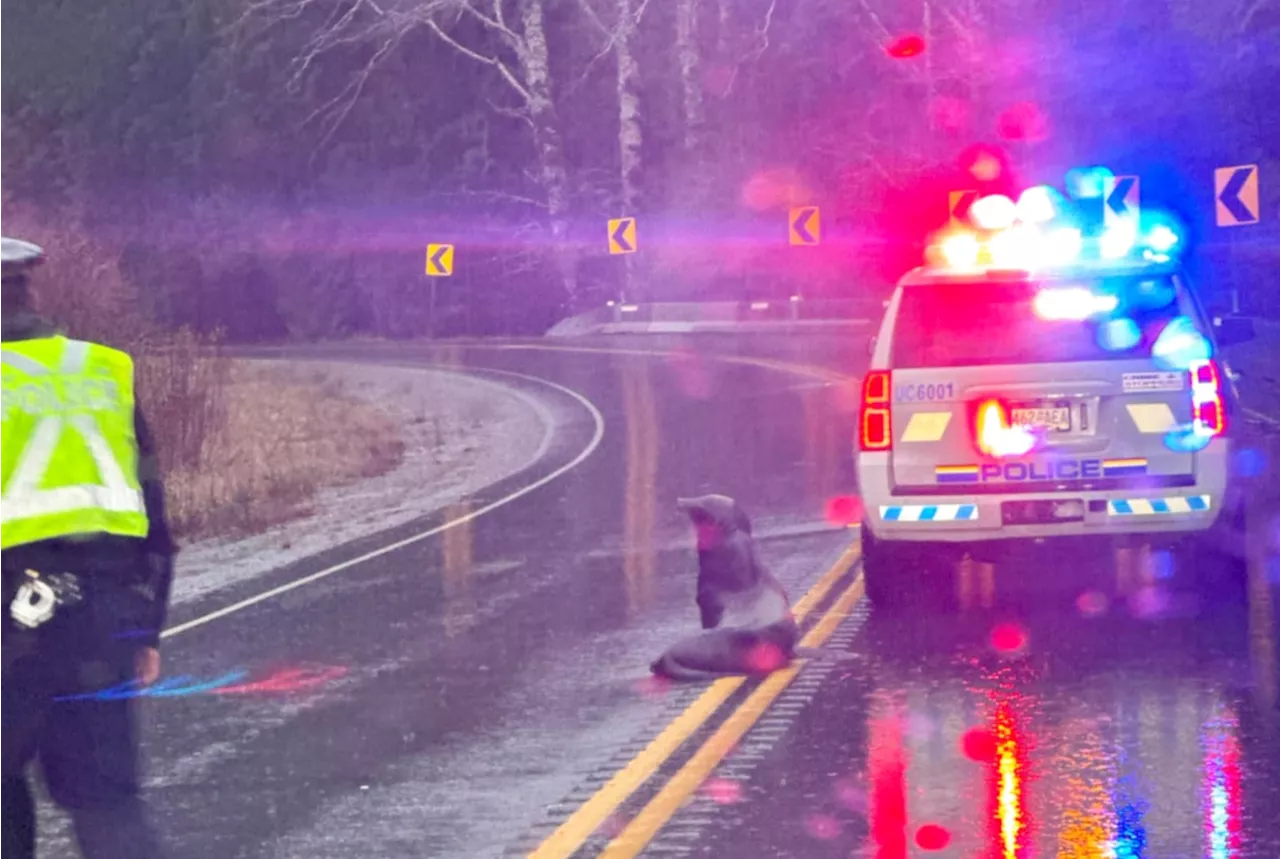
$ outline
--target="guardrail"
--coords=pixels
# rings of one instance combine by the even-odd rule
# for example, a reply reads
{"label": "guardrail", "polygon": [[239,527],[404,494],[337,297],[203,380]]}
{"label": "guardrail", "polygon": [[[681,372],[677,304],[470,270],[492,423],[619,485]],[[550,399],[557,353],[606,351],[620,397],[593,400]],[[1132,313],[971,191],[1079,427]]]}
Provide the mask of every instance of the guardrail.
{"label": "guardrail", "polygon": [[788,300],[762,300],[735,302],[665,302],[637,304],[610,302],[604,307],[561,321],[546,333],[550,337],[584,336],[598,334],[645,333],[686,333],[772,331],[869,325],[879,320],[880,308],[861,302],[841,300],[804,300],[794,297]]}

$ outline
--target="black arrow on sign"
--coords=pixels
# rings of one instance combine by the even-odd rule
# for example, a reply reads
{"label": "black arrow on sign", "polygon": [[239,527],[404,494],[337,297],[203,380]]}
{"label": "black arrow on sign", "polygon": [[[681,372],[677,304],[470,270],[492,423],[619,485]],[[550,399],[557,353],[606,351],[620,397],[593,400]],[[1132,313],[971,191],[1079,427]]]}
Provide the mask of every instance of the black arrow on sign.
{"label": "black arrow on sign", "polygon": [[817,210],[816,208],[805,208],[800,211],[792,226],[794,230],[804,243],[809,244],[816,244],[818,239],[809,231],[808,227],[809,223]]}
{"label": "black arrow on sign", "polygon": [[1125,200],[1136,181],[1135,177],[1125,177],[1117,180],[1112,192],[1107,198],[1106,205],[1111,211],[1118,215],[1124,215],[1128,213],[1128,209]]}
{"label": "black arrow on sign", "polygon": [[1257,216],[1245,206],[1238,196],[1253,172],[1253,167],[1242,167],[1235,170],[1228,181],[1224,186],[1218,200],[1230,212],[1237,222],[1253,222],[1257,220]]}
{"label": "black arrow on sign", "polygon": [[429,260],[435,271],[442,272],[446,271],[446,266],[442,258],[450,248],[446,245],[442,245],[437,248],[434,253],[430,254]]}
{"label": "black arrow on sign", "polygon": [[961,221],[966,219],[972,206],[979,198],[979,193],[976,191],[965,191],[958,197],[952,212],[953,217]]}
{"label": "black arrow on sign", "polygon": [[634,219],[621,219],[617,227],[612,234],[613,241],[625,252],[632,251],[633,248],[628,241],[625,234],[632,224]]}

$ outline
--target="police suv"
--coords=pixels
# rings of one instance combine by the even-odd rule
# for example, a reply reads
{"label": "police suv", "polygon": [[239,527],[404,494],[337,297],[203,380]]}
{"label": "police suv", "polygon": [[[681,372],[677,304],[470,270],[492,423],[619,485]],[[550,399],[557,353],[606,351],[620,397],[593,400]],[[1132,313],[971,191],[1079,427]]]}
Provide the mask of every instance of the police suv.
{"label": "police suv", "polygon": [[[1143,236],[1133,228],[1086,248],[1078,229],[1014,228],[997,233],[954,232],[931,247],[934,263],[911,271],[899,282],[888,303],[863,384],[857,439],[857,476],[865,507],[861,539],[868,599],[883,606],[930,584],[922,580],[967,551],[977,558],[1011,541],[1058,542],[1057,537],[1162,538],[1181,545],[1239,507],[1228,480],[1236,391],[1217,347],[1252,337],[1251,322],[1238,316],[1209,320],[1169,251],[1178,238],[1165,227]],[[1070,574],[1070,556],[1054,574]]]}

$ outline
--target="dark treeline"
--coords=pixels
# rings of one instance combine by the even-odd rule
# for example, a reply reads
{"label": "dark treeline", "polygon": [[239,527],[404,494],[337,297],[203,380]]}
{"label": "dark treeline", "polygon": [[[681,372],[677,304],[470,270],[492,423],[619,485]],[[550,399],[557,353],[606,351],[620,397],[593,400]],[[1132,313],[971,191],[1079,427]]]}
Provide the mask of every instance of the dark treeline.
{"label": "dark treeline", "polygon": [[[944,221],[946,190],[971,185],[962,164],[974,143],[995,147],[1007,166],[1000,183],[1059,183],[1067,167],[1096,162],[1143,175],[1143,204],[1174,208],[1206,248],[1224,243],[1212,224],[1212,168],[1226,164],[1261,163],[1266,222],[1231,239],[1274,255],[1280,170],[1280,1],[1119,0],[1109,3],[1024,0],[140,0],[13,0],[3,8],[3,228],[79,259],[61,275],[93,293],[73,300],[243,340],[438,333],[537,333],[561,316],[617,295],[667,300],[805,295],[878,299],[888,281],[917,260],[924,231]],[[823,207],[822,247],[792,249],[786,239],[786,209],[804,203]],[[639,217],[641,252],[626,259],[606,254],[605,220],[621,214]],[[423,260],[431,241],[457,244],[457,273],[439,283],[434,318]]]}

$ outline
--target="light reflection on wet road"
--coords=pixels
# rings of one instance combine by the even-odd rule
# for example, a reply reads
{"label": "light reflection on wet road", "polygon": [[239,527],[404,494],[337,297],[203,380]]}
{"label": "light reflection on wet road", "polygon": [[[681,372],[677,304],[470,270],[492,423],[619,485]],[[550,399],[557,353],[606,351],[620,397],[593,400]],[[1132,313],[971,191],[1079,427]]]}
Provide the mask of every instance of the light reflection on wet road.
{"label": "light reflection on wet road", "polygon": [[1258,675],[1256,638],[1274,633],[1250,626],[1250,608],[1237,602],[1198,602],[1180,589],[1179,577],[1082,609],[1069,558],[1058,563],[1019,569],[1022,593],[996,594],[991,609],[951,601],[898,616],[871,616],[851,648],[864,658],[833,676],[773,749],[737,785],[736,799],[702,822],[697,801],[681,811],[645,855],[719,856],[1030,857],[1272,857],[1280,855],[1280,724],[1274,698],[1274,675]]}
{"label": "light reflection on wet road", "polygon": [[[703,687],[669,689],[646,682],[648,660],[696,623],[689,535],[672,503],[677,495],[718,490],[738,497],[756,519],[764,556],[797,599],[847,546],[853,531],[804,531],[854,511],[849,450],[857,389],[826,372],[788,373],[777,360],[858,373],[865,362],[864,340],[807,338],[745,346],[748,363],[726,363],[710,353],[745,348],[724,340],[605,342],[602,348],[677,349],[675,357],[385,345],[326,350],[325,358],[444,363],[538,375],[579,391],[601,407],[608,428],[600,450],[571,472],[527,497],[396,552],[175,638],[166,647],[169,668],[201,679],[244,668],[252,679],[301,666],[333,683],[247,695],[199,695],[147,702],[153,797],[178,856],[521,856],[575,811],[695,699]],[[849,661],[810,665],[649,844],[645,855],[774,857],[1280,856],[1280,750],[1275,677],[1276,578],[1266,579],[1280,495],[1263,476],[1256,498],[1254,585],[1247,600],[1195,601],[1180,572],[1141,554],[964,565],[950,590],[897,615],[856,611],[832,643],[855,654]],[[254,587],[263,589],[478,509],[531,478],[527,473],[423,521],[280,572]],[[706,736],[686,742],[635,795],[620,795],[581,855],[591,855],[627,824]],[[535,477],[574,457],[592,429],[571,402],[552,397],[558,433]],[[707,721],[706,730],[722,722],[741,694]]]}

